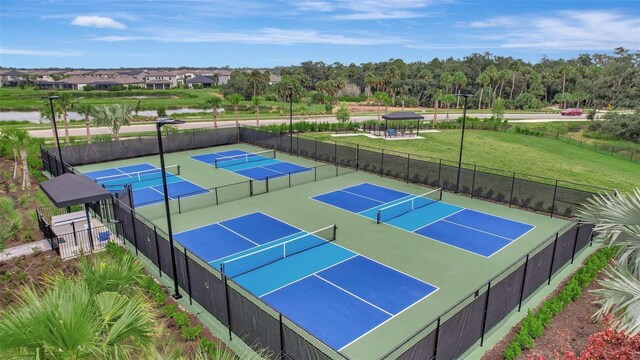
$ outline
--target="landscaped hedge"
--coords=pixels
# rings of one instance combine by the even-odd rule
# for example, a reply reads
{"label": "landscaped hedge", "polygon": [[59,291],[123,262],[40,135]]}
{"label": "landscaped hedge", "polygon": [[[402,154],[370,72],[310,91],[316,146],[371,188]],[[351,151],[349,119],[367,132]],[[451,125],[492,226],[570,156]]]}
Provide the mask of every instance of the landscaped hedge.
{"label": "landscaped hedge", "polygon": [[562,290],[552,298],[547,300],[534,312],[529,311],[527,315],[521,322],[521,328],[512,341],[505,350],[504,355],[504,359],[511,360],[518,357],[523,349],[529,349],[533,347],[535,339],[542,335],[546,327],[550,325],[551,321],[555,315],[559,314],[567,305],[579,298],[582,294],[584,289],[592,283],[596,278],[601,270],[606,266],[609,261],[618,251],[617,247],[604,248],[591,255],[585,262],[583,266],[578,270],[566,284]]}

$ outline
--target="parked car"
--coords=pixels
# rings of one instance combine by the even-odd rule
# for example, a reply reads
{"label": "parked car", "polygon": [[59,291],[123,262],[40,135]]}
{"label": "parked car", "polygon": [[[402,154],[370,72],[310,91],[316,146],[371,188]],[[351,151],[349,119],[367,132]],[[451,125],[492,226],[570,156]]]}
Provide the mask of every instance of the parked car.
{"label": "parked car", "polygon": [[568,108],[564,110],[561,113],[562,116],[577,116],[582,115],[582,109],[578,108]]}

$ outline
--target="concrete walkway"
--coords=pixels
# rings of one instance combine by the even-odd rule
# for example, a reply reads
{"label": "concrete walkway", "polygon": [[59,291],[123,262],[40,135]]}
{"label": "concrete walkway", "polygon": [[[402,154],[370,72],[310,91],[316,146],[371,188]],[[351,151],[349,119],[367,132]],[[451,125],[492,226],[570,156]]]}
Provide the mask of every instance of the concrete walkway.
{"label": "concrete walkway", "polygon": [[43,251],[51,250],[52,248],[47,240],[42,240],[34,242],[13,247],[6,249],[0,253],[0,262],[25,255],[33,254],[35,247]]}

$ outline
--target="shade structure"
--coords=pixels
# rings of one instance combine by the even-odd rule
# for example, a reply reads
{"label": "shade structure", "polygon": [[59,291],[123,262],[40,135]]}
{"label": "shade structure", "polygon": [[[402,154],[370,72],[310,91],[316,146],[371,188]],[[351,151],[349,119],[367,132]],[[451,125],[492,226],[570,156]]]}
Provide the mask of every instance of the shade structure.
{"label": "shade structure", "polygon": [[99,185],[87,177],[80,175],[67,173],[40,183],[41,189],[49,198],[55,206],[59,208],[83,204],[91,203],[110,198],[111,194]]}
{"label": "shade structure", "polygon": [[383,115],[382,118],[385,119],[385,129],[388,129],[388,120],[418,120],[416,136],[419,134],[420,124],[420,119],[424,119],[424,117],[414,112],[404,111],[400,112],[395,112]]}

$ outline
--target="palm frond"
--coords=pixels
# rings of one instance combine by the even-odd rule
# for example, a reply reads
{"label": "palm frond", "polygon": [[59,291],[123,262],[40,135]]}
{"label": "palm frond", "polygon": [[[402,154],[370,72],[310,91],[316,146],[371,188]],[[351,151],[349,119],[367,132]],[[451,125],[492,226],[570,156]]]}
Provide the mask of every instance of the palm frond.
{"label": "palm frond", "polygon": [[605,272],[605,277],[597,283],[603,288],[591,291],[597,296],[598,300],[596,301],[601,307],[594,316],[600,317],[606,314],[611,314],[615,316],[612,325],[616,330],[625,332],[632,335],[640,334],[640,279],[622,267],[611,266]]}

